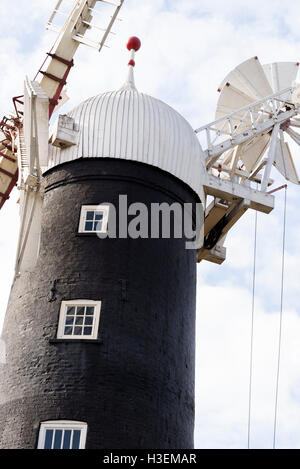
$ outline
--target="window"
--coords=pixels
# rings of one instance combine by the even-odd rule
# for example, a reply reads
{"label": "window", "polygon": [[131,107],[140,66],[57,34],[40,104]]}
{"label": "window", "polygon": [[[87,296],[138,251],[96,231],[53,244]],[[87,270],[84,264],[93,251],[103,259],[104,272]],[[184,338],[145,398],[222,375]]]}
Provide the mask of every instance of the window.
{"label": "window", "polygon": [[107,229],[109,210],[109,206],[100,205],[98,206],[82,206],[80,220],[79,229],[79,233],[106,233]]}
{"label": "window", "polygon": [[57,338],[62,339],[97,339],[98,333],[100,315],[101,303],[100,301],[83,300],[73,300],[71,301],[63,301],[61,305],[60,317],[59,322]]}
{"label": "window", "polygon": [[82,422],[66,421],[50,421],[41,423],[38,444],[38,449],[85,449],[87,429],[87,424]]}

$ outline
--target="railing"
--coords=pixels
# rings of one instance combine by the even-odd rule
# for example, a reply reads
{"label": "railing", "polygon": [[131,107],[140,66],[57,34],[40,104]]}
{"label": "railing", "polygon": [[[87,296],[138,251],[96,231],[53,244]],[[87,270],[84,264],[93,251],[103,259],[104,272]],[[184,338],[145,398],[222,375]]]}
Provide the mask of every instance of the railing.
{"label": "railing", "polygon": [[195,132],[199,137],[207,157],[210,157],[216,148],[220,149],[221,143],[224,147],[224,151],[227,151],[231,145],[224,145],[226,141],[234,144],[234,139],[248,130],[259,131],[261,125],[272,118],[275,122],[279,115],[284,112],[295,109],[295,105],[292,102],[292,96],[294,88],[290,87],[246,106],[209,124],[196,129]]}

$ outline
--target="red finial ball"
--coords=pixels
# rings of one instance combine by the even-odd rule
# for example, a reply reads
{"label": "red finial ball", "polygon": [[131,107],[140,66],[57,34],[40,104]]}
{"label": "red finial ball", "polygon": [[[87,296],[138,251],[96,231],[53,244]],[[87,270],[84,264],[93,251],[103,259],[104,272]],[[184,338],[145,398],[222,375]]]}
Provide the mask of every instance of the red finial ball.
{"label": "red finial ball", "polygon": [[136,52],[137,51],[139,50],[141,46],[141,42],[139,38],[135,37],[130,37],[127,44],[127,48],[130,52],[133,48]]}

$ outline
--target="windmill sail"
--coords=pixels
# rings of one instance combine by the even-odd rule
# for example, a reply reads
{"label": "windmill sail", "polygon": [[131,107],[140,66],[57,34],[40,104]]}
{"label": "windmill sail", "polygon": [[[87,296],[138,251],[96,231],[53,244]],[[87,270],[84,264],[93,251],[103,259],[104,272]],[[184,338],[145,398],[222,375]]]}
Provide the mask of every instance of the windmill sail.
{"label": "windmill sail", "polygon": [[268,134],[260,137],[256,137],[251,141],[239,146],[239,155],[241,160],[243,161],[247,171],[251,174],[266,151],[269,145],[270,141],[270,135]]}
{"label": "windmill sail", "polygon": [[281,130],[281,135],[278,141],[276,149],[276,154],[275,158],[274,165],[283,176],[289,181],[296,184],[300,183],[296,168],[295,167],[289,145],[284,140],[283,132]]}
{"label": "windmill sail", "polygon": [[[299,64],[294,62],[281,62],[279,63],[275,63],[263,65],[264,71],[272,87],[274,93],[285,89],[291,86],[296,79],[299,69]],[[290,100],[290,96],[287,92],[286,99]]]}
{"label": "windmill sail", "polygon": [[228,74],[221,84],[220,89],[223,89],[227,82],[229,83],[248,95],[252,102],[256,101],[272,94],[273,92],[269,82],[265,74],[264,70],[257,57],[255,57],[246,61],[241,64]]}
{"label": "windmill sail", "polygon": [[[220,87],[220,94],[216,111],[216,122],[207,127],[213,131],[217,129],[217,137],[222,155],[222,142],[231,137],[232,141],[231,148],[235,147],[235,139],[239,141],[236,152],[225,154],[223,163],[229,161],[233,166],[231,173],[232,176],[240,160],[248,174],[252,173],[268,150],[270,143],[270,137],[274,125],[283,114],[287,115],[280,125],[280,137],[277,141],[276,145],[272,145],[272,152],[268,154],[274,165],[287,180],[298,184],[298,177],[288,143],[284,142],[284,131],[300,146],[300,135],[290,127],[300,127],[299,121],[294,117],[298,114],[295,98],[299,93],[293,88],[299,68],[299,63],[293,62],[284,62],[261,65],[258,59],[254,57],[242,63],[227,75]],[[209,152],[210,160],[217,161],[211,157],[213,151],[212,144],[210,144]],[[230,145],[223,145],[224,149],[229,150]],[[248,139],[240,138],[249,135]],[[292,115],[288,115],[289,110]],[[223,139],[220,143],[221,136]]]}

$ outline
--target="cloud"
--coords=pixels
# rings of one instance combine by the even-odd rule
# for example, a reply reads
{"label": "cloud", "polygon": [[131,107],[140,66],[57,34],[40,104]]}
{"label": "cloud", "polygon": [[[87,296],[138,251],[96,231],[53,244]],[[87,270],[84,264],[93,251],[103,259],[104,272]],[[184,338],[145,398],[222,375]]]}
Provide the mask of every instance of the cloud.
{"label": "cloud", "polygon": [[[245,288],[221,286],[213,287],[205,285],[199,279],[198,290],[197,353],[196,446],[203,448],[247,448],[250,353],[251,295]],[[277,372],[279,312],[266,313],[258,300],[254,318],[254,333],[253,384],[251,430],[251,447],[262,448],[272,448],[275,400],[275,387]],[[295,311],[285,311],[283,324],[284,332],[283,336],[279,393],[279,405],[277,443],[278,447],[300,447],[300,425],[298,417],[299,393],[298,389],[300,377],[298,366],[300,355],[299,335],[300,331],[300,319]]]}

